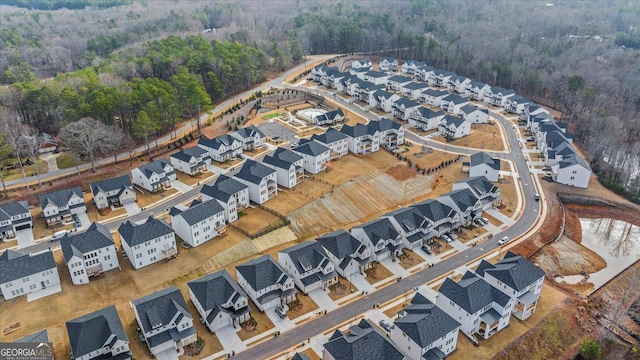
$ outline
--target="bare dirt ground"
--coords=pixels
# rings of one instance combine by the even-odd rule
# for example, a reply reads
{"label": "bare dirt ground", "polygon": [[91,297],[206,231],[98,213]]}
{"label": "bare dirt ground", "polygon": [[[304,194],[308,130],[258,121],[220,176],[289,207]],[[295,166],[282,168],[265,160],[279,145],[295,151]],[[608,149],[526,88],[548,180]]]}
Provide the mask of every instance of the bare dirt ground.
{"label": "bare dirt ground", "polygon": [[559,240],[548,245],[541,251],[536,254],[531,260],[543,269],[546,273],[557,274],[562,276],[573,275],[578,275],[584,272],[589,273],[593,273],[606,267],[606,261],[596,253],[563,235]]}
{"label": "bare dirt ground", "polygon": [[[269,212],[262,209],[255,207],[257,208],[247,208],[241,212],[245,214],[232,224],[246,231],[250,234],[254,234],[267,227],[275,224],[282,221],[279,217]],[[282,195],[278,195],[277,198]]]}
{"label": "bare dirt ground", "polygon": [[394,274],[384,266],[378,262],[372,262],[372,267],[366,271],[368,275],[364,278],[372,285],[379,282],[392,276]]}
{"label": "bare dirt ground", "polygon": [[[473,124],[472,126],[470,135],[447,143],[449,144],[466,147],[481,149],[492,151],[501,151],[505,150],[500,130],[496,124]],[[436,136],[433,140],[445,142],[445,139],[441,136]]]}
{"label": "bare dirt ground", "polygon": [[331,299],[335,301],[340,299],[348,295],[352,292],[357,292],[358,288],[354,284],[350,283],[348,279],[343,278],[340,276],[338,276],[338,284],[332,286],[331,290],[328,294]]}
{"label": "bare dirt ground", "polygon": [[274,198],[265,203],[265,206],[278,212],[286,216],[308,203],[316,199],[320,198],[329,193],[335,188],[335,185],[330,184],[318,179],[309,177],[305,179],[300,183],[291,189],[285,189]]}
{"label": "bare dirt ground", "polygon": [[505,176],[496,185],[500,190],[500,192],[502,199],[500,202],[501,206],[499,208],[501,213],[510,217],[513,215],[517,207],[517,202],[516,185],[513,177]]}

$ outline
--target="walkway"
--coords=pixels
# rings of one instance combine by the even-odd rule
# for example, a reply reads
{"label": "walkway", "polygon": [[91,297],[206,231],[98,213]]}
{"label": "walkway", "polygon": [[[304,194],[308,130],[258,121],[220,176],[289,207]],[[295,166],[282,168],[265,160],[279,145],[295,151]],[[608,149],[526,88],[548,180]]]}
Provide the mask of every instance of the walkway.
{"label": "walkway", "polygon": [[391,258],[387,258],[382,260],[379,262],[396,276],[403,277],[409,276],[410,272],[405,269],[401,266],[399,265],[397,261],[392,261],[392,259]]}
{"label": "walkway", "polygon": [[48,166],[48,172],[55,171],[59,170],[57,163],[56,158],[62,154],[58,153],[46,153],[48,154],[43,154],[39,156],[42,160],[46,161]]}
{"label": "walkway", "polygon": [[[269,318],[279,332],[283,333],[296,327],[295,323],[287,317],[283,319],[275,312],[275,307],[268,309],[264,312]],[[298,294],[298,296],[303,296],[305,295]]]}
{"label": "walkway", "polygon": [[177,180],[173,180],[170,185],[181,193],[183,193],[183,194],[192,190],[192,187],[188,185]]}
{"label": "walkway", "polygon": [[368,282],[363,275],[359,273],[355,273],[350,276],[350,279],[354,286],[361,291],[363,291],[370,292],[375,291],[375,287]]}
{"label": "walkway", "polygon": [[329,296],[323,289],[317,289],[312,291],[308,294],[319,307],[320,310],[332,311],[338,307],[338,306]]}
{"label": "walkway", "polygon": [[239,352],[247,348],[247,346],[239,337],[236,329],[232,325],[228,325],[215,331],[216,336],[220,339],[222,344],[225,351],[226,352],[230,353],[234,351]]}
{"label": "walkway", "polygon": [[490,209],[485,210],[485,212],[500,221],[504,224],[510,226],[514,224],[515,222],[514,220],[503,214],[498,210],[494,208],[490,208]]}

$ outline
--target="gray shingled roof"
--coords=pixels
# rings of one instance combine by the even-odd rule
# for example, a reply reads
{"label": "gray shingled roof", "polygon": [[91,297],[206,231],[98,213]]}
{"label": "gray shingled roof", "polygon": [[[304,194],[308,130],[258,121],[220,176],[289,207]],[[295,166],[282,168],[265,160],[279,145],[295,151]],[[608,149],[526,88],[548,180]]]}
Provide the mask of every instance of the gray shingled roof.
{"label": "gray shingled roof", "polygon": [[492,87],[491,89],[491,93],[495,95],[500,94],[504,95],[503,96],[511,94],[515,94],[515,91],[512,89],[507,90],[503,88],[499,87]]}
{"label": "gray shingled roof", "polygon": [[14,343],[29,343],[33,342],[37,343],[50,342],[49,340],[48,333],[47,329],[45,329],[15,340]]}
{"label": "gray shingled roof", "polygon": [[231,277],[225,269],[204,276],[188,283],[188,286],[206,312],[226,303],[236,294],[240,294],[240,296],[247,298],[247,295]]}
{"label": "gray shingled roof", "polygon": [[200,192],[214,198],[226,202],[230,199],[231,196],[248,188],[249,187],[245,184],[225,175],[220,175],[216,180],[215,185],[210,185],[204,184]]}
{"label": "gray shingled roof", "polygon": [[[74,358],[78,358],[94,351],[99,350],[105,346],[105,344],[113,345],[116,341],[121,340],[128,343],[128,338],[125,332],[115,306],[112,305],[108,307],[66,322],[66,326],[72,353]],[[106,343],[113,334],[115,338]]]}
{"label": "gray shingled roof", "polygon": [[521,291],[545,276],[545,272],[537,266],[533,265],[530,261],[509,251],[502,260],[493,265],[483,260],[476,271],[480,276],[484,276],[485,272],[489,274],[517,291]]}
{"label": "gray shingled roof", "polygon": [[291,360],[310,360],[310,359],[306,354],[300,353],[296,353],[292,358]]}
{"label": "gray shingled roof", "polygon": [[163,159],[158,160],[148,164],[143,165],[137,168],[149,179],[153,174],[165,174],[165,167],[168,165],[174,168],[167,159],[163,157]]}
{"label": "gray shingled roof", "polygon": [[402,126],[398,123],[394,122],[387,118],[382,118],[378,120],[371,119],[367,125],[371,134],[376,131],[380,131],[381,132],[394,129],[399,130]]}
{"label": "gray shingled roof", "polygon": [[124,187],[131,188],[132,186],[131,179],[130,181],[129,175],[124,175],[122,176],[105,180],[93,183],[90,185],[93,195],[95,195],[101,190],[105,192],[108,192],[121,189]]}
{"label": "gray shingled roof", "polygon": [[461,83],[468,79],[466,76],[457,75],[453,75],[452,77],[451,75],[450,81],[457,81]]}
{"label": "gray shingled roof", "polygon": [[194,157],[197,158],[208,153],[205,149],[202,148],[197,146],[193,146],[193,147],[188,148],[181,151],[172,155],[171,156],[171,157],[187,162],[189,162],[193,156]]}
{"label": "gray shingled roof", "polygon": [[388,78],[388,82],[395,82],[402,83],[411,82],[413,78],[409,77],[400,75],[395,75]]}
{"label": "gray shingled roof", "polygon": [[321,122],[325,120],[329,120],[333,121],[338,117],[344,117],[344,113],[341,109],[338,109],[334,110],[328,111],[320,115],[316,116],[316,121]]}
{"label": "gray shingled roof", "polygon": [[362,228],[374,245],[381,239],[386,240],[392,239],[396,239],[399,235],[392,224],[389,219],[385,218],[379,218],[366,223],[361,225],[355,228]]}
{"label": "gray shingled roof", "polygon": [[474,207],[479,200],[473,192],[468,188],[454,190],[441,196],[441,198],[450,197],[456,205],[463,211],[465,211],[470,208]]}
{"label": "gray shingled roof", "polygon": [[450,207],[446,205],[439,201],[432,199],[430,199],[423,202],[411,206],[418,209],[423,216],[435,222],[439,221],[448,217],[452,217],[455,215],[455,211]]}
{"label": "gray shingled roof", "polygon": [[455,94],[450,94],[442,99],[442,101],[452,102],[457,105],[458,104],[467,103],[470,101],[467,99]]}
{"label": "gray shingled roof", "polygon": [[62,207],[67,205],[69,200],[73,195],[77,195],[78,197],[83,198],[82,190],[79,186],[71,188],[61,190],[51,193],[38,195],[40,205],[43,210],[49,203],[51,203],[58,207]]}
{"label": "gray shingled roof", "polygon": [[586,169],[591,170],[591,169],[589,165],[584,159],[576,154],[571,154],[559,162],[558,165],[560,169],[574,165],[579,165]]}
{"label": "gray shingled roof", "polygon": [[262,159],[263,163],[268,164],[284,169],[288,170],[292,165],[299,161],[303,159],[303,157],[293,151],[283,148],[279,148],[270,156],[266,156]]}
{"label": "gray shingled roof", "polygon": [[468,86],[472,88],[476,88],[481,89],[486,86],[486,84],[482,82],[478,82],[472,81]]}
{"label": "gray shingled roof", "polygon": [[190,225],[196,224],[212,216],[221,212],[224,212],[224,208],[217,201],[213,200],[202,202],[193,201],[188,209],[184,210],[180,210],[175,207],[172,208],[170,212],[170,216],[180,216]]}
{"label": "gray shingled roof", "polygon": [[325,249],[339,259],[342,259],[348,256],[352,256],[363,244],[346,231],[342,229],[337,231],[323,235],[315,240],[322,245]]}
{"label": "gray shingled roof", "polygon": [[94,222],[85,232],[77,234],[71,235],[68,233],[64,235],[60,242],[66,264],[75,254],[81,258],[82,258],[83,254],[114,245],[114,242],[109,230],[106,226],[96,222]]}
{"label": "gray shingled roof", "polygon": [[237,130],[233,133],[244,139],[251,137],[254,137],[265,138],[265,136],[256,126],[253,125],[240,129]]}
{"label": "gray shingled roof", "polygon": [[410,207],[402,208],[391,212],[384,215],[386,217],[391,217],[395,219],[399,224],[402,228],[405,233],[413,231],[418,228],[422,228],[425,221],[425,218],[420,211],[416,208]]}
{"label": "gray shingled roof", "polygon": [[466,114],[469,114],[477,110],[488,114],[488,110],[486,109],[481,109],[474,105],[471,105],[469,104],[462,107],[461,106],[461,111]]}
{"label": "gray shingled roof", "polygon": [[368,128],[366,125],[362,124],[357,124],[353,126],[347,125],[346,124],[341,127],[340,132],[352,138],[357,138],[368,134]]}
{"label": "gray shingled roof", "polygon": [[145,223],[138,225],[134,224],[130,221],[121,224],[118,229],[122,241],[126,242],[131,247],[146,243],[146,242],[174,232],[172,228],[162,219],[157,219],[152,216],[149,216]]}
{"label": "gray shingled roof", "polygon": [[0,221],[5,220],[9,220],[11,216],[15,216],[24,214],[29,213],[29,209],[27,201],[18,201],[4,204],[0,204]]}
{"label": "gray shingled roof", "polygon": [[251,182],[255,184],[260,184],[261,180],[277,171],[261,163],[255,161],[251,159],[247,159],[240,170],[235,176],[235,177]]}
{"label": "gray shingled roof", "polygon": [[329,148],[316,141],[311,140],[304,143],[292,149],[293,151],[304,154],[312,156],[318,156],[327,152],[331,152]]}
{"label": "gray shingled roof", "polygon": [[460,181],[457,183],[466,183],[476,194],[481,195],[495,191],[498,188],[492,183],[484,176],[477,176],[473,177],[470,177],[466,179]]}
{"label": "gray shingled roof", "polygon": [[346,139],[347,137],[345,134],[333,128],[329,128],[325,133],[321,134],[314,134],[310,139],[318,141],[326,145]]}
{"label": "gray shingled roof", "polygon": [[398,106],[403,106],[406,108],[408,108],[420,106],[420,104],[413,100],[406,98],[400,98],[393,103]]}
{"label": "gray shingled roof", "polygon": [[228,134],[223,134],[211,139],[205,137],[201,137],[198,142],[198,145],[202,145],[214,149],[218,149],[222,146],[229,147],[235,142],[238,142],[239,140],[232,136]]}
{"label": "gray shingled roof", "polygon": [[300,274],[302,274],[309,270],[304,267],[310,267],[312,269],[319,267],[323,262],[327,263],[328,259],[324,249],[320,243],[313,241],[305,241],[280,251],[280,253],[288,254]]}
{"label": "gray shingled roof", "polygon": [[461,325],[449,315],[419,293],[416,293],[410,305],[402,310],[405,315],[395,321],[395,325],[411,338],[414,342],[423,348],[431,344],[438,339],[458,328]]}
{"label": "gray shingled roof", "polygon": [[468,313],[472,314],[477,312],[486,306],[495,302],[503,306],[508,302],[510,298],[499,290],[492,286],[483,279],[470,271],[467,271],[459,282],[455,282],[447,277],[439,290],[440,293],[458,305]]}
{"label": "gray shingled roof", "polygon": [[452,124],[457,128],[458,127],[464,123],[464,119],[461,118],[448,115],[446,115],[443,120],[444,120],[447,127]]}
{"label": "gray shingled roof", "polygon": [[447,96],[449,95],[448,91],[429,88],[423,91],[422,90],[422,94],[430,96],[437,97]]}
{"label": "gray shingled roof", "polygon": [[[8,250],[2,254],[9,258],[0,260],[0,284],[4,284],[14,280],[20,279],[31,275],[40,273],[57,267],[52,252],[48,251],[34,255],[25,255],[14,257],[11,253],[7,253]],[[13,252],[14,255],[20,253]]]}
{"label": "gray shingled roof", "polygon": [[284,277],[288,277],[280,265],[269,255],[264,255],[262,256],[240,265],[236,266],[236,271],[242,275],[247,282],[256,292],[273,285],[284,276]]}
{"label": "gray shingled roof", "polygon": [[350,327],[348,334],[339,330],[332,335],[330,339],[324,346],[325,350],[336,360],[404,360],[404,355],[367,320],[362,319],[358,325]]}
{"label": "gray shingled roof", "polygon": [[404,89],[413,90],[417,90],[421,89],[426,88],[430,85],[426,84],[428,83],[411,82],[403,86]]}
{"label": "gray shingled roof", "polygon": [[421,116],[428,119],[440,116],[444,116],[445,114],[442,110],[434,111],[432,109],[422,106],[421,106],[417,108],[417,109]]}
{"label": "gray shingled roof", "polygon": [[380,71],[369,71],[364,75],[369,76],[375,78],[379,78],[387,76],[388,75],[384,72]]}
{"label": "gray shingled roof", "polygon": [[500,160],[492,158],[491,156],[484,152],[478,152],[470,155],[470,166],[476,166],[482,164],[486,164],[496,170],[500,170]]}
{"label": "gray shingled roof", "polygon": [[168,325],[174,318],[177,314],[181,314],[186,317],[193,318],[189,312],[185,301],[179,289],[175,287],[169,287],[146,296],[132,301],[132,303],[138,313],[140,320],[140,325],[145,333],[151,331],[154,325]]}

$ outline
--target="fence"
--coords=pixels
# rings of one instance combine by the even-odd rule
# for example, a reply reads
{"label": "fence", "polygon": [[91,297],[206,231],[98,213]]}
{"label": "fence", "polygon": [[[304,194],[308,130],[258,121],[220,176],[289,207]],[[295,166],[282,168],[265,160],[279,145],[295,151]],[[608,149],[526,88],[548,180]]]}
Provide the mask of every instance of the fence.
{"label": "fence", "polygon": [[290,224],[290,220],[282,214],[272,209],[266,207],[260,204],[253,204],[258,208],[277,216],[281,221],[275,224],[273,224],[261,230],[256,233],[251,233],[233,224],[228,224],[229,227],[251,239],[255,239],[266,234],[288,225]]}

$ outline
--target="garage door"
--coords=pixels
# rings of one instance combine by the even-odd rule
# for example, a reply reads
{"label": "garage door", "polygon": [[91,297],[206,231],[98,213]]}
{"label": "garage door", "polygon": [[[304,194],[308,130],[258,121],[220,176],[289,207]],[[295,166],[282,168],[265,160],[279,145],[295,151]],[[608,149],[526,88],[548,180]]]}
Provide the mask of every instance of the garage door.
{"label": "garage door", "polygon": [[22,225],[16,226],[16,231],[27,229],[31,227],[30,224],[26,223],[28,224],[24,224]]}
{"label": "garage door", "polygon": [[127,198],[129,199],[125,199],[122,201],[122,205],[124,205],[134,203],[136,202],[136,199],[134,198]]}

